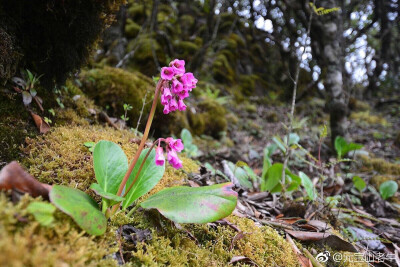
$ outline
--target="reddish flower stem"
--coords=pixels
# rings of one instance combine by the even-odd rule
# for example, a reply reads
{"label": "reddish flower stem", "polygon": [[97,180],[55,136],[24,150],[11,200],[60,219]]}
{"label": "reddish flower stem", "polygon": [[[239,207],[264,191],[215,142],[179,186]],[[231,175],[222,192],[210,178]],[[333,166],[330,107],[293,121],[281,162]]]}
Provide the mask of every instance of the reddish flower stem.
{"label": "reddish flower stem", "polygon": [[127,197],[126,196],[129,192],[135,183],[138,178],[147,159],[155,145],[157,141],[158,140],[156,140],[149,149],[144,158],[134,179],[133,181],[127,190],[125,190],[123,197]]}
{"label": "reddish flower stem", "polygon": [[[144,132],[138,149],[133,160],[128,169],[128,170],[123,179],[118,190],[117,195],[120,196],[122,195],[122,192],[135,166],[143,149],[148,137],[151,126],[154,116],[157,105],[159,94],[161,90],[162,83],[163,79],[160,79],[156,87],[156,89],[152,105],[146,125],[145,131]],[[112,208],[111,214],[115,214],[115,213],[120,205],[120,203],[115,205]]]}

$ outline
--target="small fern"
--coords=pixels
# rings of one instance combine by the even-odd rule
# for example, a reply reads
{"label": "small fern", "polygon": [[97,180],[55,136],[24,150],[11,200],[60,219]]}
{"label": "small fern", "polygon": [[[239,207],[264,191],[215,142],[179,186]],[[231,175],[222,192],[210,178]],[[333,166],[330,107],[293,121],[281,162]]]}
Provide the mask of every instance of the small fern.
{"label": "small fern", "polygon": [[309,3],[316,15],[317,14],[319,16],[326,15],[330,13],[339,11],[340,9],[341,8],[337,7],[326,9],[324,7],[320,7],[318,8],[314,5],[315,4],[311,2]]}

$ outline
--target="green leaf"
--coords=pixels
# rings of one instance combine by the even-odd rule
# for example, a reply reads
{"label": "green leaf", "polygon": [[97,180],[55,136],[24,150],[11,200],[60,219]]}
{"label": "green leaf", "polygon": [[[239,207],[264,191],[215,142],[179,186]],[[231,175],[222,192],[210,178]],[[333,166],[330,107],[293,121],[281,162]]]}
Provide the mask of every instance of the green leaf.
{"label": "green leaf", "polygon": [[105,217],[101,212],[96,202],[88,195],[82,191],[64,186],[58,185],[53,185],[49,195],[51,202],[58,208],[65,213],[72,217],[75,222],[84,230],[88,233],[92,235],[102,235],[106,231],[107,221]]}
{"label": "green leaf", "polygon": [[94,168],[96,179],[99,184],[104,191],[113,194],[117,194],[119,186],[128,168],[128,161],[126,156],[120,146],[112,142],[102,140],[97,143],[94,149],[93,156]]}
{"label": "green leaf", "polygon": [[30,92],[31,96],[34,97],[38,94],[37,93],[36,89],[32,88],[31,87]]}
{"label": "green leaf", "polygon": [[353,183],[356,189],[361,192],[362,191],[366,188],[366,184],[364,180],[360,177],[358,176],[354,176],[352,180],[353,180]]}
{"label": "green leaf", "polygon": [[234,175],[238,180],[240,185],[245,188],[250,189],[254,186],[252,184],[249,180],[249,176],[247,172],[242,168],[237,166],[231,162],[228,162],[228,165]]}
{"label": "green leaf", "polygon": [[[125,209],[131,205],[137,199],[150,191],[161,179],[165,171],[165,164],[162,166],[157,166],[155,163],[155,150],[152,150],[144,164],[139,176],[131,190],[127,194],[124,202],[123,203],[122,208]],[[147,153],[148,149],[144,149],[141,154],[130,176],[126,185],[126,189],[130,186],[134,179]]]}
{"label": "green leaf", "polygon": [[316,196],[315,189],[313,184],[311,180],[305,173],[301,172],[299,172],[299,176],[301,179],[301,183],[302,185],[305,189],[308,196],[311,200],[315,200]]}
{"label": "green leaf", "polygon": [[215,221],[221,219],[230,215],[236,206],[237,200],[237,193],[232,190],[233,184],[231,183],[223,183],[210,186],[198,187],[197,188],[178,186],[178,187],[167,188],[151,196],[145,201],[141,203],[141,207],[148,209],[157,209],[161,214],[169,219],[178,223],[206,223]]}
{"label": "green leaf", "polygon": [[301,185],[301,181],[302,181],[300,177],[292,173],[291,173],[287,168],[285,172],[286,176],[285,183],[289,184],[289,185],[286,190],[289,192],[292,191],[297,190],[300,185]]}
{"label": "green leaf", "polygon": [[267,171],[271,167],[272,163],[271,157],[278,147],[276,144],[273,144],[266,146],[264,149],[263,168],[262,173],[262,179],[265,179]]}
{"label": "green leaf", "polygon": [[181,138],[184,144],[191,144],[193,139],[191,134],[189,130],[185,129],[184,128],[181,132]]}
{"label": "green leaf", "polygon": [[54,219],[53,215],[56,209],[52,204],[44,202],[39,201],[35,201],[30,203],[27,208],[27,211],[34,216],[35,220],[39,222],[41,226],[49,226],[53,223]]}
{"label": "green leaf", "polygon": [[361,149],[363,146],[364,145],[353,143],[347,143],[347,142],[343,137],[339,136],[337,136],[334,143],[335,149],[337,152],[339,160],[349,152],[355,150]]}
{"label": "green leaf", "polygon": [[94,148],[96,144],[95,142],[86,142],[85,141],[84,146],[88,148],[90,152],[93,152],[94,150]]}
{"label": "green leaf", "polygon": [[93,183],[90,187],[96,194],[107,200],[108,204],[108,206],[116,204],[122,202],[125,198],[104,191],[99,184],[95,183]]}
{"label": "green leaf", "polygon": [[275,163],[269,168],[266,174],[265,179],[262,180],[261,185],[261,190],[264,191],[270,191],[270,192],[280,183],[282,176],[282,174],[283,164],[279,163]]}
{"label": "green leaf", "polygon": [[380,186],[379,190],[382,197],[385,200],[391,197],[396,193],[398,189],[398,185],[397,182],[391,180],[389,181],[383,182]]}
{"label": "green leaf", "polygon": [[274,136],[272,139],[280,150],[283,152],[286,152],[286,148],[284,143],[280,137],[278,136]]}

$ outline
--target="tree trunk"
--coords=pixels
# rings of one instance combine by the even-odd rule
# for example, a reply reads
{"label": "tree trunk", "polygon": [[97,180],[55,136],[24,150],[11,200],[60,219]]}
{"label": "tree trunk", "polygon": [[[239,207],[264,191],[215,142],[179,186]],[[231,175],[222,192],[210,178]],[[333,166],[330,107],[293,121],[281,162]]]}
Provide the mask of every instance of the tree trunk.
{"label": "tree trunk", "polygon": [[[341,46],[343,39],[342,27],[340,26],[341,16],[340,11],[336,11],[325,15],[316,16],[315,20],[313,20],[310,33],[313,47],[313,53],[320,67],[325,70],[326,75],[324,78],[324,86],[327,93],[326,106],[330,114],[330,121],[332,144],[337,136],[346,136],[346,129],[348,125],[347,118],[348,109],[347,106],[347,99],[343,81],[343,55]],[[324,7],[326,9],[332,8],[337,6],[337,1],[333,0],[322,0],[318,2],[318,6]]]}

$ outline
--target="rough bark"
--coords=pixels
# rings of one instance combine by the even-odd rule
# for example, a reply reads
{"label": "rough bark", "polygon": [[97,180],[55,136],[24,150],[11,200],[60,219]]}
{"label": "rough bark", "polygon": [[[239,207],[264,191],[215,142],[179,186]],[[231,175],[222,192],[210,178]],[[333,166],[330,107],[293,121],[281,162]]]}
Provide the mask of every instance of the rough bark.
{"label": "rough bark", "polygon": [[[344,89],[343,74],[343,54],[341,49],[343,32],[340,26],[341,16],[341,11],[337,12],[332,12],[326,15],[317,16],[313,22],[311,29],[311,36],[314,56],[322,69],[325,69],[324,86],[327,93],[326,105],[330,115],[331,137],[333,142],[337,136],[346,136],[346,129],[348,125],[347,118],[348,109],[347,108],[347,100],[346,93]],[[318,1],[318,5],[327,9],[338,6],[338,2],[334,0],[324,0]]]}

